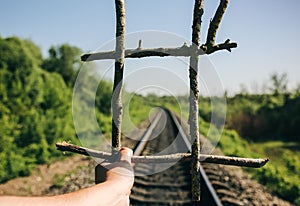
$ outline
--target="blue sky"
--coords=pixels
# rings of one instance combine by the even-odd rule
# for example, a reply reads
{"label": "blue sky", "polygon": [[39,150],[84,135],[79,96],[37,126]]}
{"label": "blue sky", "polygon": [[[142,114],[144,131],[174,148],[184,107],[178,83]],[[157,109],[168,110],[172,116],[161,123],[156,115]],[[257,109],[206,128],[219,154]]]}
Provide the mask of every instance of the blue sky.
{"label": "blue sky", "polygon": [[[238,48],[231,53],[224,51],[213,54],[209,56],[210,63],[217,72],[225,88],[231,92],[240,91],[240,84],[245,84],[250,91],[261,90],[263,84],[267,83],[271,74],[275,72],[287,72],[289,80],[289,88],[293,90],[300,81],[300,60],[299,56],[300,38],[300,0],[279,1],[269,0],[259,0],[245,1],[231,0],[230,4],[224,17],[217,38],[217,42],[223,42],[228,38],[238,43]],[[24,38],[29,38],[39,45],[45,56],[50,46],[65,43],[80,47],[84,51],[91,51],[113,39],[115,31],[115,24],[114,1],[84,0],[54,0],[50,1],[32,0],[0,0],[0,36],[5,37],[15,35]],[[191,32],[193,0],[153,0],[149,1],[135,0],[126,0],[127,20],[127,33],[151,30],[170,33],[178,36],[178,46],[182,45],[181,39],[191,40]],[[204,42],[209,21],[218,5],[219,0],[206,0],[205,5],[205,13],[203,18],[202,37],[202,42]],[[144,65],[153,65],[153,62],[161,63],[162,60],[151,59],[135,63],[128,59],[128,67],[140,67]],[[162,76],[148,72],[146,77],[163,81]],[[171,83],[175,93],[182,87],[176,83]],[[179,72],[178,76],[187,81],[186,72]],[[126,84],[134,90],[135,85]],[[153,42],[152,47],[160,47]]]}

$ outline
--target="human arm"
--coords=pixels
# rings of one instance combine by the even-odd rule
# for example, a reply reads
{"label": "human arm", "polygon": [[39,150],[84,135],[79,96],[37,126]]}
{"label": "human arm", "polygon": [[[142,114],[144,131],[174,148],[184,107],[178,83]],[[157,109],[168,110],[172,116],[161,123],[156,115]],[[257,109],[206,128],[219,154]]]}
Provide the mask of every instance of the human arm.
{"label": "human arm", "polygon": [[131,166],[131,162],[132,150],[127,148],[122,148],[120,152],[120,161],[107,166],[107,167],[111,168],[107,171],[106,181],[102,183],[95,185],[91,187],[80,190],[67,194],[49,197],[26,197],[8,196],[4,196],[0,197],[0,205],[3,206],[41,206],[39,205],[48,206],[64,206],[73,205],[83,206],[122,205],[129,205],[129,198],[130,190],[133,185],[134,177],[133,171]]}

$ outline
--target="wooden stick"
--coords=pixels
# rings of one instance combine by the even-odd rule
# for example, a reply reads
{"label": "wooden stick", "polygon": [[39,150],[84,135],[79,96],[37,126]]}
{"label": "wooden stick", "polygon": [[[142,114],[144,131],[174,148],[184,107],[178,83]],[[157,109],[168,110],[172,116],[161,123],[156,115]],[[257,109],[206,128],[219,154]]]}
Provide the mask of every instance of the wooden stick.
{"label": "wooden stick", "polygon": [[[153,56],[159,57],[176,56],[189,57],[191,54],[191,47],[188,46],[184,44],[183,46],[175,48],[155,48],[143,49],[139,47],[136,49],[126,49],[125,52],[125,58],[134,58],[155,57]],[[199,55],[210,54],[216,51],[222,50],[226,50],[231,51],[232,48],[236,48],[238,44],[227,42],[229,43],[224,43],[210,47],[209,48],[205,45],[201,45],[200,49],[198,49],[197,54]],[[85,62],[94,61],[94,60],[115,59],[116,55],[115,51],[107,51],[109,52],[104,52],[88,53],[81,56],[81,60]]]}
{"label": "wooden stick", "polygon": [[201,45],[201,49],[203,49],[203,51],[207,54],[211,54],[217,51],[223,50],[227,50],[227,51],[231,52],[232,47],[233,48],[236,48],[237,47],[237,43],[234,43],[230,42],[230,39],[227,39],[224,43],[218,44],[212,45],[214,46]]}
{"label": "wooden stick", "polygon": [[[263,159],[259,158],[259,159],[248,158],[232,157],[212,155],[202,154],[201,153],[199,161],[206,163],[211,163],[227,165],[248,167],[257,168],[264,166],[269,160],[268,158]],[[176,162],[180,160],[191,161],[192,157],[190,153],[178,153],[176,154],[156,156],[132,156],[132,163],[167,163]],[[79,146],[65,142],[60,142],[56,144],[57,149],[61,151],[67,151],[84,155],[108,160],[112,160],[112,156],[111,153],[99,151]]]}
{"label": "wooden stick", "polygon": [[207,35],[206,43],[200,47],[204,50],[204,51],[206,54],[210,54],[215,52],[216,51],[225,49],[231,52],[231,48],[237,47],[237,44],[235,43],[230,43],[230,39],[227,39],[224,43],[220,44],[216,44],[216,35],[225,12],[229,3],[229,0],[220,0],[220,3],[217,9],[213,18],[210,23]]}
{"label": "wooden stick", "polygon": [[198,52],[200,45],[200,35],[202,19],[202,16],[204,12],[204,0],[195,0],[193,19],[192,32],[192,41],[190,61],[189,70],[190,87],[189,108],[189,114],[190,136],[196,138],[192,145],[192,152],[191,156],[193,161],[192,162],[191,170],[192,182],[192,197],[194,201],[198,203],[200,200],[201,183],[200,172],[200,140],[199,136],[198,113],[198,97],[199,93],[198,86],[198,67],[199,57]]}
{"label": "wooden stick", "polygon": [[[167,56],[190,56],[190,50],[188,46],[184,45],[185,46],[174,48],[156,48],[144,49],[139,47],[136,49],[129,49],[125,50],[125,58],[138,58],[156,56],[164,57]],[[115,53],[114,51],[111,51],[107,52],[100,52],[96,53],[84,54],[81,58],[82,61],[89,61],[105,59],[114,59],[115,57]]]}
{"label": "wooden stick", "polygon": [[115,67],[114,80],[112,100],[112,146],[114,150],[119,151],[121,147],[121,135],[122,113],[122,103],[121,96],[123,80],[124,65],[125,47],[125,4],[124,0],[115,0],[116,20],[116,36],[115,59]]}
{"label": "wooden stick", "polygon": [[229,3],[229,0],[220,0],[220,3],[217,9],[213,18],[210,22],[210,23],[207,35],[207,39],[205,44],[208,46],[209,46],[213,47],[211,46],[215,45],[216,37],[218,29],[222,20],[222,18],[224,14]]}

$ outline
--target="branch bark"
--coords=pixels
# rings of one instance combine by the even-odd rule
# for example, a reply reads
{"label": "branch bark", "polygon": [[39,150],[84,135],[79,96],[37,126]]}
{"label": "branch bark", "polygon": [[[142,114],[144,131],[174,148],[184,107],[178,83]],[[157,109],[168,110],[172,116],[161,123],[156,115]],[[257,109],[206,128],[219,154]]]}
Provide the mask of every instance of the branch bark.
{"label": "branch bark", "polygon": [[[188,45],[183,45],[183,46],[175,48],[153,48],[145,49],[141,48],[133,49],[126,49],[125,52],[125,58],[132,58],[157,57],[179,56],[186,57],[190,57],[191,53],[191,47],[187,46]],[[238,44],[234,43],[228,43],[230,42],[221,44],[208,48],[206,45],[201,45],[200,49],[198,49],[197,54],[199,55],[210,54],[216,51],[222,50],[226,50],[231,51],[232,48],[236,48]],[[81,60],[85,62],[108,59],[115,59],[116,55],[115,51],[107,51],[109,52],[104,52],[88,53],[81,56]]]}
{"label": "branch bark", "polygon": [[[136,49],[129,49],[125,50],[125,58],[139,58],[157,56],[161,57],[170,56],[190,56],[190,49],[188,46],[184,45],[182,47],[172,48],[154,48],[144,49],[139,47]],[[115,59],[115,52],[113,51],[109,51],[107,52],[101,52],[85,54],[81,56],[81,60],[84,61],[90,61],[106,59]],[[203,51],[199,51],[199,53],[203,53]]]}
{"label": "branch bark", "polygon": [[216,44],[216,35],[225,12],[229,3],[229,0],[220,0],[220,3],[213,18],[210,23],[207,35],[206,43],[201,46],[201,47],[206,54],[210,54],[220,50],[224,50],[225,49],[230,52],[232,48],[236,48],[237,46],[237,44],[235,43],[231,43],[229,38],[224,43],[220,44]]}
{"label": "branch bark", "polygon": [[192,197],[194,201],[198,203],[200,200],[201,183],[200,174],[200,140],[199,136],[198,115],[198,66],[199,58],[198,51],[200,47],[200,35],[202,19],[202,16],[204,12],[204,0],[195,0],[193,20],[192,31],[192,41],[190,61],[189,71],[190,87],[190,99],[189,101],[190,105],[189,114],[190,136],[195,137],[195,141],[192,145],[192,152],[191,156],[193,161],[192,162],[191,170],[192,180]]}
{"label": "branch bark", "polygon": [[[236,166],[242,166],[247,167],[258,168],[263,166],[270,160],[267,158],[263,159],[259,158],[259,159],[248,158],[232,157],[212,155],[201,154],[198,161],[206,163],[211,163],[227,165]],[[190,153],[179,153],[175,154],[158,156],[132,156],[132,163],[167,163],[176,162],[180,160],[187,161],[192,161],[193,157]],[[82,147],[65,142],[56,143],[57,149],[61,151],[67,151],[87,156],[92,156],[92,157],[104,159],[113,161],[112,155],[111,153],[99,151]]]}
{"label": "branch bark", "polygon": [[124,65],[125,47],[125,4],[124,0],[115,0],[116,18],[116,36],[115,59],[115,67],[114,80],[112,100],[112,146],[116,151],[120,150],[121,146],[121,134],[122,112],[122,105],[121,96],[123,80]]}
{"label": "branch bark", "polygon": [[212,47],[215,45],[216,39],[216,35],[221,22],[223,16],[229,3],[229,0],[220,0],[220,3],[213,18],[210,23],[207,36],[207,40],[205,44],[208,47]]}
{"label": "branch bark", "polygon": [[211,54],[217,51],[223,50],[227,50],[227,51],[231,52],[232,47],[233,48],[236,48],[237,47],[237,43],[234,43],[230,42],[230,39],[227,39],[224,43],[213,45],[213,46],[201,45],[201,48],[205,54]]}

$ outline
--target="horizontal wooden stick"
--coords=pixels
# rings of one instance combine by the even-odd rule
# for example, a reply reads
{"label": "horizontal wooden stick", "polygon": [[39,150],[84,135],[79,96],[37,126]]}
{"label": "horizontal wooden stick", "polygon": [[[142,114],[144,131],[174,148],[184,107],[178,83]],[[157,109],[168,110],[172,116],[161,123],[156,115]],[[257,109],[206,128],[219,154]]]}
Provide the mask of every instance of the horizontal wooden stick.
{"label": "horizontal wooden stick", "polygon": [[[190,54],[190,50],[188,46],[184,45],[184,46],[176,48],[157,48],[145,49],[138,47],[140,48],[134,49],[126,49],[125,52],[125,58],[138,58],[156,56],[164,57],[167,56],[189,56]],[[84,61],[89,61],[105,59],[115,59],[116,55],[115,51],[109,51],[107,52],[101,52],[85,54],[81,56],[81,60]]]}
{"label": "horizontal wooden stick", "polygon": [[[191,54],[191,47],[190,47],[185,44],[181,47],[173,48],[152,48],[146,49],[140,48],[140,46],[136,49],[126,49],[125,52],[125,58],[135,58],[152,57],[156,56],[159,57],[174,56],[178,56],[189,57]],[[210,54],[216,51],[222,50],[226,50],[231,51],[232,48],[236,48],[238,44],[234,43],[227,42],[220,44],[207,48],[207,46],[203,45],[202,45],[198,51],[198,55],[209,54]],[[116,55],[115,51],[110,51],[106,52],[102,52],[92,53],[85,54],[81,56],[81,60],[86,62],[90,61],[108,59],[115,59]]]}
{"label": "horizontal wooden stick", "polygon": [[[222,156],[212,155],[201,154],[200,161],[206,163],[211,163],[227,165],[240,166],[258,168],[264,166],[269,160],[268,158],[262,159],[245,158],[235,157]],[[182,159],[188,161],[192,161],[191,154],[187,153],[179,153],[175,154],[156,156],[132,156],[132,163],[165,163],[176,162]],[[105,159],[111,159],[111,153],[99,151],[79,146],[65,142],[60,142],[56,144],[57,149],[61,151],[67,151],[76,153],[88,156]]]}

